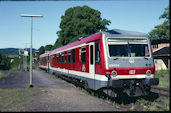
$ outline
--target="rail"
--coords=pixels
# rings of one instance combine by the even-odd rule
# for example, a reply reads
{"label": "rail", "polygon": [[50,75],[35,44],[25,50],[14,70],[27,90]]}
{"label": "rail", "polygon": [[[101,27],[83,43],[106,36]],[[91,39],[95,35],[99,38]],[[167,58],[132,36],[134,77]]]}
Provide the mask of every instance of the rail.
{"label": "rail", "polygon": [[157,86],[152,86],[151,89],[152,92],[157,93],[161,96],[168,97],[170,97],[170,89],[165,87]]}

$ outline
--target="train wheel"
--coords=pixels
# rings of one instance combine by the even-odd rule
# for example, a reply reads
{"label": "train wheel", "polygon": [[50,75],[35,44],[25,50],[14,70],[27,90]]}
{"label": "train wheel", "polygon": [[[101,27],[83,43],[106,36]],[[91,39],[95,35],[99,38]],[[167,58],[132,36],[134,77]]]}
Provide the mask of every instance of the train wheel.
{"label": "train wheel", "polygon": [[118,92],[117,95],[116,99],[117,103],[122,104],[123,104],[123,99],[124,97],[125,99],[124,94],[123,92]]}

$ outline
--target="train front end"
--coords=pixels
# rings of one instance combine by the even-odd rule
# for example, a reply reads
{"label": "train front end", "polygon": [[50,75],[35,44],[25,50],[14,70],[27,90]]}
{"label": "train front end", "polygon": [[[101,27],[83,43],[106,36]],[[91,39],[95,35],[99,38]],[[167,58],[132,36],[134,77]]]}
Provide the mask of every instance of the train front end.
{"label": "train front end", "polygon": [[117,95],[121,95],[121,93],[124,93],[131,97],[134,96],[138,96],[147,95],[150,91],[151,86],[154,85],[158,85],[159,81],[158,78],[154,78],[155,70],[154,60],[153,57],[152,53],[150,40],[148,36],[140,34],[134,33],[129,33],[127,32],[126,34],[122,33],[118,33],[107,35],[105,35],[106,55],[106,66],[107,64],[106,72],[106,76],[108,79],[108,83],[107,87],[113,88],[112,89]]}

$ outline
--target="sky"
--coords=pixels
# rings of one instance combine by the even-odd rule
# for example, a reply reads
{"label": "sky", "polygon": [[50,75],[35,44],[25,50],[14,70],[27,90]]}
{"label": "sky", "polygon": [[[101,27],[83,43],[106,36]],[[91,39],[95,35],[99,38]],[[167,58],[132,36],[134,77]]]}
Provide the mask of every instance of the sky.
{"label": "sky", "polygon": [[163,23],[164,19],[159,19],[159,16],[163,13],[165,8],[169,5],[169,0],[109,0],[105,1],[101,0],[100,1],[96,0],[92,1],[91,0],[85,1],[86,0],[78,1],[33,1],[35,2],[29,1],[16,2],[12,1],[0,1],[0,48],[21,48],[30,47],[31,27],[31,19],[28,17],[22,17],[19,15],[24,14],[43,15],[43,18],[33,18],[33,32],[32,36],[33,48],[38,49],[42,46],[49,44],[53,45],[58,37],[55,33],[60,30],[59,26],[61,21],[61,16],[65,15],[65,11],[69,8],[77,6],[82,6],[86,5],[92,8],[101,12],[102,19],[107,19],[111,21],[111,23],[108,27],[108,29],[119,29],[147,33],[154,29],[154,26],[158,25]]}

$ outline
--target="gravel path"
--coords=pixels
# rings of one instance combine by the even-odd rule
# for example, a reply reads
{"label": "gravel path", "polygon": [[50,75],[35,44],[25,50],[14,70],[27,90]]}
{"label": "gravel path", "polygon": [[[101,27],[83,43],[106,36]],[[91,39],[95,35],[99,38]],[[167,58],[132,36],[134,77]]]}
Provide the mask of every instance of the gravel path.
{"label": "gravel path", "polygon": [[[17,111],[119,111],[121,110],[103,100],[96,97],[90,95],[84,92],[73,86],[73,85],[62,80],[57,79],[50,76],[48,74],[38,70],[33,70],[33,84],[34,86],[39,88],[42,90],[46,90],[46,93],[42,93],[35,95],[34,96],[33,100],[30,102],[28,101],[15,104],[15,108],[17,108]],[[11,72],[10,74],[16,75],[9,78],[1,78],[0,81],[0,88],[2,89],[19,88],[23,88],[28,86],[29,84],[29,72]]]}
{"label": "gravel path", "polygon": [[18,71],[12,72],[2,71],[3,74],[5,74],[5,77],[2,77],[0,80],[0,88],[3,89],[7,89],[20,88],[24,88],[28,86],[29,84],[29,73],[27,72],[22,72]]}

